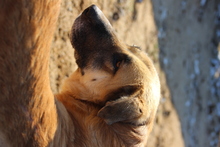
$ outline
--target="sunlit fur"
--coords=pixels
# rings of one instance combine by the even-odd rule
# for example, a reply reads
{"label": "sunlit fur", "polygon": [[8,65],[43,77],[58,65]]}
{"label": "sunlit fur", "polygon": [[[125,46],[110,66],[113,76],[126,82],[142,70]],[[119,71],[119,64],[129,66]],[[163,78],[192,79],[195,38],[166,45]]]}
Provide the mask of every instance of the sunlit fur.
{"label": "sunlit fur", "polygon": [[50,88],[49,73],[49,61],[50,47],[58,16],[60,7],[60,0],[1,0],[0,3],[0,146],[5,147],[22,147],[27,146],[31,147],[58,146],[66,146],[69,144],[74,144],[72,141],[74,137],[70,131],[74,131],[71,120],[66,110],[61,103],[54,99],[54,96]]}
{"label": "sunlit fur", "polygon": [[[79,146],[96,146],[105,146],[109,147],[114,146],[142,146],[146,145],[147,139],[152,127],[159,100],[159,90],[160,92],[158,77],[151,61],[143,52],[133,48],[130,50],[125,49],[125,53],[132,57],[132,63],[128,65],[121,64],[120,68],[116,75],[113,76],[112,74],[101,69],[86,68],[84,71],[84,75],[82,75],[80,69],[76,70],[65,82],[63,86],[62,91],[57,97],[63,103],[74,119],[74,125],[80,130],[77,134],[77,138]],[[110,105],[115,102],[107,102],[106,95],[120,88],[128,85],[137,86],[138,90],[135,92],[140,94],[136,101],[132,96],[125,99],[121,98],[122,102],[131,100],[132,99],[137,103],[137,107],[144,111],[142,115],[129,121],[135,124],[145,121],[147,119],[146,125],[141,126],[139,127],[127,124],[119,123],[114,123],[110,126],[105,123],[113,123],[110,121],[118,121],[122,119],[116,117],[123,117],[115,115],[115,120],[104,120],[96,115],[104,108],[101,109],[102,105]],[[123,114],[128,118],[132,115],[131,112],[136,113],[135,109],[128,114]],[[100,105],[95,105],[87,101],[99,104]],[[121,108],[122,112],[124,108],[122,103]],[[133,52],[137,55],[135,56],[132,52]],[[132,105],[130,109],[134,108]],[[86,100],[84,101],[78,101],[80,100]],[[144,61],[143,63],[140,58]],[[80,140],[83,138],[84,141]]]}
{"label": "sunlit fur", "polygon": [[[49,50],[56,24],[60,5],[60,1],[56,0],[22,0],[18,1],[10,0],[0,1],[0,96],[0,146],[8,147],[25,146],[42,147],[46,146],[65,147],[130,147],[128,146],[140,147],[145,145],[149,134],[151,130],[158,105],[160,89],[158,77],[151,60],[134,47],[129,47],[124,45],[120,45],[123,52],[131,57],[131,63],[127,64],[121,63],[119,69],[115,75],[102,69],[90,68],[90,66],[84,69],[79,68],[65,81],[61,92],[54,96],[50,88],[49,79],[49,70],[48,66],[49,58]],[[109,101],[109,98],[114,97],[114,92],[121,88],[129,91],[131,86],[135,90],[131,95],[122,97]],[[113,112],[120,109],[122,113],[107,113],[110,107]],[[106,66],[111,70],[110,60],[105,62]],[[127,107],[122,107],[126,104]]]}

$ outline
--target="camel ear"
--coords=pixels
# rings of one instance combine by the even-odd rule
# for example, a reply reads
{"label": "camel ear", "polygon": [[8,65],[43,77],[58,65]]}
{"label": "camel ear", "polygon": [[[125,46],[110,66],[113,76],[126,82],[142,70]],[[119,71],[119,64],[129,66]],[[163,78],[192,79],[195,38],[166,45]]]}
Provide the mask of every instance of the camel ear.
{"label": "camel ear", "polygon": [[113,101],[119,99],[123,97],[130,97],[136,93],[137,93],[137,91],[141,89],[141,86],[137,85],[128,85],[124,86],[120,88],[116,89],[118,90],[113,91],[106,95],[105,100],[109,102],[109,101]]}
{"label": "camel ear", "polygon": [[134,120],[138,118],[142,115],[142,111],[140,107],[138,106],[140,106],[138,98],[130,97],[123,97],[115,101],[113,101],[107,102],[105,106],[98,112],[98,116],[104,119],[105,122],[110,125],[117,122],[122,122],[133,123],[133,119]]}
{"label": "camel ear", "polygon": [[140,92],[137,92],[141,90],[140,86],[125,86],[114,92],[113,92],[109,95],[108,96],[108,100],[109,100],[103,108],[98,112],[98,116],[104,119],[105,122],[110,125],[117,122],[123,122],[132,123],[141,116],[143,112],[142,107],[143,109],[143,102],[140,97]]}

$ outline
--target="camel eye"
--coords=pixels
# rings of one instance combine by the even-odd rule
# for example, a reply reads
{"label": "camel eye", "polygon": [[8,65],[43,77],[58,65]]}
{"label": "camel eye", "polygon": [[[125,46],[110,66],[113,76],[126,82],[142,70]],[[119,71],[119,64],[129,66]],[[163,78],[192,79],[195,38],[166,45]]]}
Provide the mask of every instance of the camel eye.
{"label": "camel eye", "polygon": [[114,53],[112,57],[112,64],[114,68],[114,73],[116,73],[123,63],[124,64],[129,64],[131,62],[131,58],[127,55],[123,53]]}
{"label": "camel eye", "polygon": [[116,67],[119,68],[121,64],[121,61],[119,61],[116,63]]}
{"label": "camel eye", "polygon": [[114,69],[113,70],[114,75],[122,66],[122,65],[131,63],[131,59],[132,61],[131,57],[124,53],[114,53],[112,57],[112,64]]}
{"label": "camel eye", "polygon": [[124,59],[122,55],[118,53],[116,54],[114,54],[113,57],[112,64],[114,68],[114,72],[115,74],[121,65]]}
{"label": "camel eye", "polygon": [[114,63],[113,64],[114,69],[114,73],[116,73],[120,67],[123,61],[124,60],[119,60],[121,61],[118,61]]}

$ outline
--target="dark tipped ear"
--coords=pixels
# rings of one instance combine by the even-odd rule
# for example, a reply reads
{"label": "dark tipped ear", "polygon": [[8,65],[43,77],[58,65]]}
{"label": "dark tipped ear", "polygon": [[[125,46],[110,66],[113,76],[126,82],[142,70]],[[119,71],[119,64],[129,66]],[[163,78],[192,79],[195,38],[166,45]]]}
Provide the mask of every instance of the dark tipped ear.
{"label": "dark tipped ear", "polygon": [[137,91],[141,89],[141,86],[137,85],[126,85],[128,86],[124,86],[106,95],[105,100],[107,101],[111,101],[116,100],[124,96],[130,96],[137,92]]}
{"label": "dark tipped ear", "polygon": [[107,104],[98,112],[98,116],[104,119],[105,122],[110,125],[117,122],[124,122],[132,124],[136,124],[136,120],[141,116],[143,112],[141,104],[138,98],[128,97],[123,97],[115,101],[107,102]]}
{"label": "dark tipped ear", "polygon": [[[142,98],[141,86],[125,86],[114,92],[109,95],[108,96],[108,100],[109,100],[103,108],[98,112],[98,116],[104,119],[105,122],[110,125],[117,122],[123,122],[132,124],[136,125],[140,125],[140,122],[141,124],[143,119],[145,121],[145,117],[144,119],[141,118],[146,110],[145,107],[145,98]],[[141,119],[141,120],[139,119],[140,117]]]}

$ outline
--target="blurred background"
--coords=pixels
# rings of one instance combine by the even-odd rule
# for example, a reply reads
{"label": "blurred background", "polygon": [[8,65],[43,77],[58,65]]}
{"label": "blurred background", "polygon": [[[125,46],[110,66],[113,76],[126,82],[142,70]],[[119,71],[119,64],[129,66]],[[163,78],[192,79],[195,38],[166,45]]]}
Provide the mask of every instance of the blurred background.
{"label": "blurred background", "polygon": [[63,0],[57,28],[53,42],[51,53],[50,72],[52,89],[55,93],[59,91],[62,81],[72,73],[76,68],[74,57],[74,50],[71,46],[68,36],[74,20],[84,9],[92,4],[96,4],[101,9],[113,26],[119,38],[126,43],[130,45],[137,45],[147,52],[154,62],[160,77],[161,83],[161,100],[156,119],[154,128],[148,141],[148,147],[217,147],[220,128],[220,55],[218,52],[220,49],[220,0],[123,0]]}

